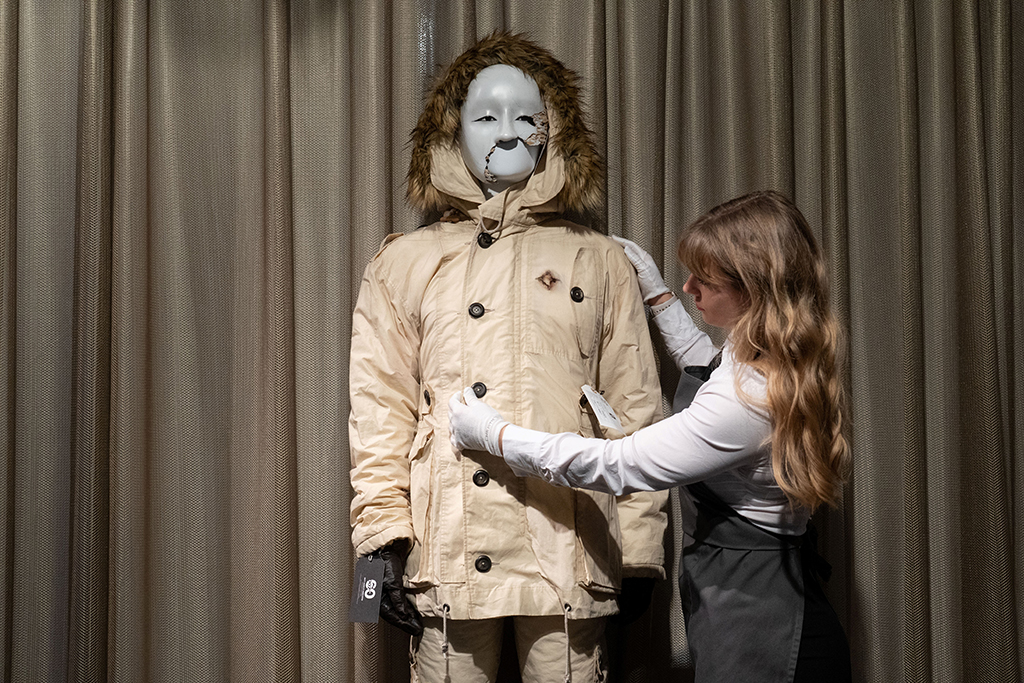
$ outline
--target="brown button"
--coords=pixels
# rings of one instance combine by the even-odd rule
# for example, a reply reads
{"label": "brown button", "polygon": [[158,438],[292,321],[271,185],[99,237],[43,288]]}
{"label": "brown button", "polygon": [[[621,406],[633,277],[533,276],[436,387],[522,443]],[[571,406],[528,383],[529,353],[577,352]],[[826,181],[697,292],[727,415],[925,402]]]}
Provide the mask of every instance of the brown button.
{"label": "brown button", "polygon": [[480,247],[485,249],[490,247],[494,243],[494,238],[488,233],[479,233],[477,240],[478,244]]}
{"label": "brown button", "polygon": [[472,479],[474,484],[479,487],[485,487],[489,482],[489,474],[484,470],[477,470],[473,475]]}
{"label": "brown button", "polygon": [[487,391],[487,388],[485,384],[481,382],[477,382],[472,385],[473,391],[477,398],[483,398]]}
{"label": "brown button", "polygon": [[491,559],[485,555],[480,555],[475,561],[475,567],[478,572],[485,573],[491,569],[492,563]]}
{"label": "brown button", "polygon": [[578,287],[573,287],[570,291],[570,296],[573,301],[578,303],[584,301],[584,293],[582,289]]}
{"label": "brown button", "polygon": [[468,311],[470,316],[476,319],[481,317],[485,314],[485,310],[484,306],[480,303],[474,301],[469,307]]}
{"label": "brown button", "polygon": [[428,406],[429,406],[431,402],[431,398],[428,390],[424,390],[424,398],[427,405]]}

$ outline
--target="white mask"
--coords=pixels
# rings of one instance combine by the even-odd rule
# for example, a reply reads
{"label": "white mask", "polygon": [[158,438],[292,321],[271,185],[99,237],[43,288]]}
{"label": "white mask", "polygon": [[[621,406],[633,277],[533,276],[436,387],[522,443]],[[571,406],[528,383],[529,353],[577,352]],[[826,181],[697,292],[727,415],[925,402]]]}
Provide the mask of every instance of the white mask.
{"label": "white mask", "polygon": [[511,185],[526,179],[532,173],[546,141],[548,129],[546,111],[536,82],[515,67],[499,64],[482,69],[470,84],[461,112],[460,146],[463,159],[488,196],[499,193]]}

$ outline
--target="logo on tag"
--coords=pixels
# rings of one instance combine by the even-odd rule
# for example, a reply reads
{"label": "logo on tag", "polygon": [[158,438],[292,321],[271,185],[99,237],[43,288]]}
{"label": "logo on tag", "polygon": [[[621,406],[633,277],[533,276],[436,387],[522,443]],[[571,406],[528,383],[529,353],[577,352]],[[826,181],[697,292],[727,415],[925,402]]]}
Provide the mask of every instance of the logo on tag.
{"label": "logo on tag", "polygon": [[351,602],[349,610],[349,621],[361,623],[376,623],[378,619],[384,570],[384,561],[379,558],[373,559],[369,555],[358,558],[356,563]]}

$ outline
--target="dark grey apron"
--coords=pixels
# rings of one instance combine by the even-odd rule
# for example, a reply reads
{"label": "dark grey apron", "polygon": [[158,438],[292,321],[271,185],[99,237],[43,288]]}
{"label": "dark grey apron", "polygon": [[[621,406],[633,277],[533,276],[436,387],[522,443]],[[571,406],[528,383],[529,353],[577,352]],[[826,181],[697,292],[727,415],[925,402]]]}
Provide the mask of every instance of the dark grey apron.
{"label": "dark grey apron", "polygon": [[[722,501],[703,482],[685,486],[696,503],[697,515],[694,543],[683,550],[679,581],[689,647],[695,670],[695,683],[787,683],[793,680],[800,648],[804,608],[804,584],[801,553],[804,538],[770,533],[746,520]],[[688,366],[682,374],[673,404],[675,413],[689,405],[698,389],[720,362],[720,353],[708,367]],[[814,554],[809,566],[823,570],[811,542],[803,550]]]}
{"label": "dark grey apron", "polygon": [[709,377],[711,373],[720,363],[721,353],[718,353],[708,366],[687,366],[681,374],[673,400],[672,407],[673,413],[677,413],[689,406],[698,390]]}
{"label": "dark grey apron", "polygon": [[801,557],[801,537],[772,534],[747,521],[719,499],[702,483],[687,486],[695,501],[698,514],[693,544],[683,550],[680,589],[696,683],[739,681],[746,683],[789,683],[795,673],[802,632],[804,605],[804,588]]}

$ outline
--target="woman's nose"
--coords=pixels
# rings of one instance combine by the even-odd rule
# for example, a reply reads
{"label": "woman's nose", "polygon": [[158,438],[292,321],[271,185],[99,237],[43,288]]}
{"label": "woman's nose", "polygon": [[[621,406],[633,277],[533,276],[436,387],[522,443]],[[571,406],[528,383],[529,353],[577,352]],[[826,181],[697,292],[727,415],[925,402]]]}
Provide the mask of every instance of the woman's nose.
{"label": "woman's nose", "polygon": [[697,292],[695,285],[696,278],[691,274],[684,283],[683,288],[684,292],[691,295],[696,296]]}

